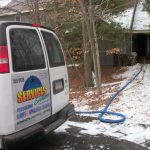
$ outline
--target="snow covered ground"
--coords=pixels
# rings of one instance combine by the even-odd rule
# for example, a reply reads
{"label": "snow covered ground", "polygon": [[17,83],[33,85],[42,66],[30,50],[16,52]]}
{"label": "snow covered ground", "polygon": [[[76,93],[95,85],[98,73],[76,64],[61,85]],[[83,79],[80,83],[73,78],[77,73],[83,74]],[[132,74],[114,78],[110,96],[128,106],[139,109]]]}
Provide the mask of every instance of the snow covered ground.
{"label": "snow covered ground", "polygon": [[[69,126],[75,126],[84,129],[79,132],[83,134],[95,135],[102,134],[115,137],[119,139],[123,139],[140,144],[149,148],[150,150],[150,64],[145,64],[142,71],[138,77],[127,87],[119,97],[119,101],[115,102],[110,106],[109,110],[113,111],[117,111],[126,115],[127,117],[126,121],[124,123],[116,124],[110,124],[102,123],[97,120],[96,119],[91,122],[80,122],[68,121],[62,126],[55,131],[58,132],[63,132],[67,131],[65,129],[69,128]],[[120,77],[124,78],[124,80],[120,82],[120,86],[124,85],[127,81],[131,79],[139,70],[141,66],[142,65],[138,64],[130,67],[127,67],[127,71],[125,73],[115,76],[114,74],[114,78],[120,78]],[[90,107],[86,106],[86,103],[84,98],[82,103],[81,103],[76,100],[73,102],[76,106],[76,110],[89,110],[89,108]],[[106,97],[111,95],[113,93],[108,93],[104,95],[106,96]],[[98,109],[100,110],[104,107],[100,108]],[[113,85],[112,82],[111,85]],[[91,94],[91,92],[88,93]]]}

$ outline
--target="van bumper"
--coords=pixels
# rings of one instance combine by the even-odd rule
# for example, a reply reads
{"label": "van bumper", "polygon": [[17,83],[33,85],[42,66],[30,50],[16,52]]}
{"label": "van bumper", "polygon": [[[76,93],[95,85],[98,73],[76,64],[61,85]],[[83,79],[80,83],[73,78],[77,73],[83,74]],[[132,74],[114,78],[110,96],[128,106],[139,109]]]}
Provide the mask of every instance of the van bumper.
{"label": "van bumper", "polygon": [[54,130],[61,125],[70,117],[75,114],[74,107],[72,104],[69,104],[59,112],[54,115],[50,116],[52,117],[47,118],[40,122],[32,126],[22,130],[10,135],[5,136],[1,136],[1,142],[2,140],[1,148],[8,149],[15,149],[20,146],[32,143],[33,139],[37,139],[38,137],[40,138]]}

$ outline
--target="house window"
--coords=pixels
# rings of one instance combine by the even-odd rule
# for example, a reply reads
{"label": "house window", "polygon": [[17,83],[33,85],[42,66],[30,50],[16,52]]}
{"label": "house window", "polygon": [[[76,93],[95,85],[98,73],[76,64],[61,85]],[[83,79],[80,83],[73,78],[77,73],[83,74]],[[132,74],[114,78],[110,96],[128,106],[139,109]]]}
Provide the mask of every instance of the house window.
{"label": "house window", "polygon": [[21,22],[21,15],[16,15],[15,17],[15,21],[20,22]]}

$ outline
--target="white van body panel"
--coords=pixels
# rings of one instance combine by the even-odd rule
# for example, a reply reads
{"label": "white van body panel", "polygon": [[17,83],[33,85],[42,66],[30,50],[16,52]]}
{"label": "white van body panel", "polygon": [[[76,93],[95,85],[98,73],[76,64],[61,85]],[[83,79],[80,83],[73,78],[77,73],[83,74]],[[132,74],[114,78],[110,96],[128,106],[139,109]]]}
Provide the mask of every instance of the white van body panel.
{"label": "white van body panel", "polygon": [[[50,98],[51,92],[50,94],[49,75],[47,65],[45,69],[32,70],[19,72],[13,72],[12,66],[11,49],[10,44],[9,33],[10,29],[17,28],[28,29],[32,29],[36,30],[38,34],[39,34],[36,28],[32,27],[20,26],[12,25],[7,28],[7,37],[8,47],[10,67],[10,73],[8,74],[0,75],[0,82],[3,87],[0,86],[0,88],[6,88],[7,90],[3,93],[0,96],[0,104],[1,102],[0,109],[0,118],[2,122],[1,124],[0,122],[0,133],[1,135],[5,135],[10,134],[28,127],[35,124],[40,121],[43,120],[48,117],[51,116],[51,102]],[[19,91],[22,96],[23,92],[27,95],[28,91],[23,91],[23,89],[25,85],[29,81],[31,77],[37,80],[42,84],[40,88],[36,88],[34,89],[39,91],[39,97],[37,96],[34,98],[35,94],[32,98],[34,99],[29,98],[31,100],[26,100],[19,103],[18,102],[17,98],[19,95]],[[42,94],[40,95],[41,90],[43,90],[43,96]],[[1,101],[5,99],[6,98],[3,97],[7,97],[6,101]],[[11,118],[9,122],[8,124],[8,118]],[[33,91],[29,89],[29,92]],[[6,87],[3,86],[6,85]],[[8,111],[5,110],[8,109]],[[47,64],[46,62],[44,63]]]}
{"label": "white van body panel", "polygon": [[[2,135],[6,135],[12,133],[14,130],[14,104],[12,100],[12,93],[11,78],[11,74],[0,74],[0,91],[2,91],[4,92],[1,92],[0,97],[0,134]],[[9,117],[9,121],[8,119]]]}
{"label": "white van body panel", "polygon": [[[51,109],[50,96],[49,79],[49,75],[47,70],[38,70],[30,72],[22,73],[19,74],[17,73],[12,74],[11,79],[12,79],[13,95],[13,100],[16,102],[12,105],[14,105],[15,125],[15,131],[17,131],[30,126],[38,122],[43,120],[51,115]],[[31,80],[34,80],[32,85],[36,87],[31,89],[27,86],[32,86]],[[25,101],[21,99],[24,97],[22,97],[24,93],[26,94],[25,99]],[[20,98],[20,102],[18,102],[19,100]],[[37,84],[37,88],[36,86]]]}
{"label": "white van body panel", "polygon": [[[65,66],[61,67],[63,66],[59,67],[50,68],[50,71],[51,81],[60,80],[58,79],[64,79],[64,91],[61,92],[57,94],[53,94],[54,93],[53,88],[52,88],[52,114],[54,114],[59,111],[69,103],[69,96],[68,94],[69,90],[68,79],[67,70]],[[51,83],[51,87],[53,86],[52,83],[52,81]]]}
{"label": "white van body panel", "polygon": [[[54,67],[51,67],[50,63],[49,65],[49,70],[51,86],[51,91],[52,107],[52,114],[55,114],[56,113],[66,106],[69,102],[69,89],[68,74],[66,65]],[[58,80],[62,79],[63,79],[64,83],[64,90],[56,94],[54,94],[53,87],[53,82]],[[62,49],[62,47],[60,42],[56,34],[46,29],[40,28],[38,29],[41,31],[43,31],[53,34],[54,37],[58,40],[61,47],[61,51]],[[46,51],[46,47],[44,44],[45,49]],[[41,35],[42,37],[42,34]]]}

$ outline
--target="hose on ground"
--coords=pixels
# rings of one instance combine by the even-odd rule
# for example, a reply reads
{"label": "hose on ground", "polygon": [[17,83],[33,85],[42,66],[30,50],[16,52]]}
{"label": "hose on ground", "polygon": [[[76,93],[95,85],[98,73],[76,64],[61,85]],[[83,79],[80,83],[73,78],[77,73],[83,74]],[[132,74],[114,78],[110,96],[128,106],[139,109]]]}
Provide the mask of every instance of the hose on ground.
{"label": "hose on ground", "polygon": [[[125,121],[126,120],[126,116],[120,113],[108,111],[108,109],[111,104],[116,97],[128,86],[131,82],[135,80],[137,76],[141,73],[143,66],[141,66],[139,71],[131,78],[133,79],[131,79],[122,86],[116,93],[112,95],[104,109],[99,111],[89,111],[81,112],[77,111],[76,114],[99,114],[98,116],[98,120],[102,121],[100,122],[109,123],[120,123]],[[120,118],[121,119],[107,119],[104,117],[106,114],[116,116]]]}

